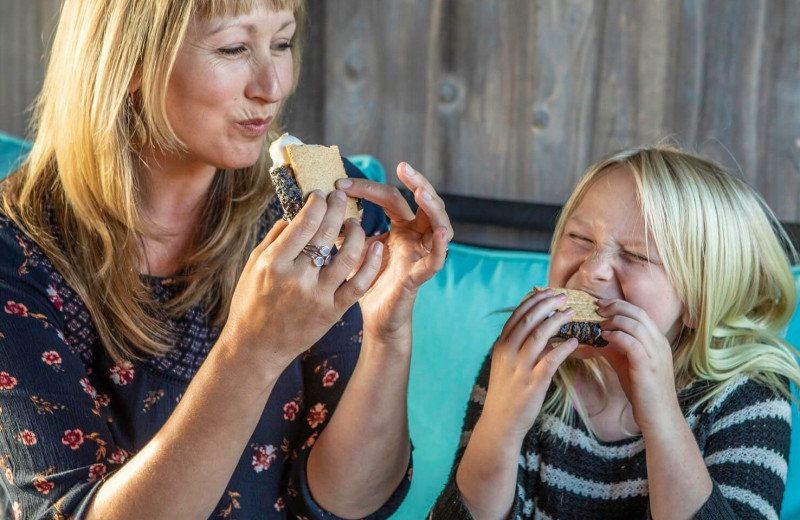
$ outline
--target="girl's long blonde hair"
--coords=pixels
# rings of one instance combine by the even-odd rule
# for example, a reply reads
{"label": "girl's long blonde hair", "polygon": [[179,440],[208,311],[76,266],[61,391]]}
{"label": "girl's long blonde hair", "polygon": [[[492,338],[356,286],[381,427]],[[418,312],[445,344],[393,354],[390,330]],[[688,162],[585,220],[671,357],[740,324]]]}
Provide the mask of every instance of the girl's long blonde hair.
{"label": "girl's long blonde hair", "polygon": [[[212,324],[220,327],[227,317],[230,298],[250,250],[257,240],[259,217],[264,214],[272,191],[266,147],[255,166],[238,170],[218,170],[210,189],[195,241],[177,280],[182,289],[166,308],[158,311],[147,281],[141,278],[142,238],[156,234],[143,219],[140,196],[141,152],[146,145],[174,151],[184,148],[167,120],[165,102],[167,85],[175,59],[193,15],[202,19],[245,13],[262,4],[272,9],[293,11],[298,28],[292,40],[295,80],[299,75],[306,10],[302,0],[64,0],[43,86],[36,103],[32,131],[36,138],[26,162],[3,184],[3,210],[42,250],[77,293],[90,311],[101,343],[115,361],[165,353],[170,347],[170,334],[164,318],[178,315],[197,304],[204,306]],[[279,114],[266,139],[277,137]],[[128,94],[133,81],[142,83],[135,95]]]}
{"label": "girl's long blonde hair", "polygon": [[[798,256],[785,231],[762,199],[747,185],[712,162],[673,148],[657,147],[624,150],[604,158],[588,168],[559,215],[551,246],[551,252],[564,233],[565,224],[586,191],[600,175],[612,168],[627,167],[634,177],[643,216],[667,275],[684,305],[693,328],[684,330],[673,346],[673,359],[676,387],[681,388],[698,381],[710,382],[709,389],[694,405],[693,411],[722,392],[727,385],[744,374],[791,398],[787,379],[800,386],[800,370],[796,357],[799,352],[781,337],[797,305],[797,291],[791,269]],[[558,372],[554,391],[543,408],[567,421],[573,412],[573,404],[589,429],[592,425],[578,399],[575,384],[579,368],[603,388],[598,360],[569,360]]]}

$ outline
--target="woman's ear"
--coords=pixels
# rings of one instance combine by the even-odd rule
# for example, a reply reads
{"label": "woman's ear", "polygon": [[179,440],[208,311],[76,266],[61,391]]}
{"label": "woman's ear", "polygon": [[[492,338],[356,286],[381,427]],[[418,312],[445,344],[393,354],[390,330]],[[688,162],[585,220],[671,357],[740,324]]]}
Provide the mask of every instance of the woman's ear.
{"label": "woman's ear", "polygon": [[141,70],[138,66],[134,72],[129,84],[128,90],[129,94],[133,94],[138,91],[141,87],[142,79]]}

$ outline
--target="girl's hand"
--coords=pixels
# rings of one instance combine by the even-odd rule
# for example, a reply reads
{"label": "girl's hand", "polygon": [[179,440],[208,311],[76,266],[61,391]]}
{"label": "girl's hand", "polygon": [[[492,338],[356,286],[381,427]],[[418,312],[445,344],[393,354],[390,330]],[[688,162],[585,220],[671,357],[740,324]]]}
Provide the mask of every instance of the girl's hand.
{"label": "girl's hand", "polygon": [[574,315],[574,310],[557,311],[566,301],[566,296],[562,294],[555,296],[551,289],[534,294],[522,302],[509,318],[493,347],[489,385],[480,421],[488,420],[498,431],[512,435],[513,439],[520,442],[531,428],[540,412],[548,388],[557,369],[578,345],[577,339],[570,339],[554,347],[548,345],[549,339],[555,336],[562,325],[570,321]]}
{"label": "girl's hand", "polygon": [[610,343],[604,348],[598,349],[598,353],[607,360],[616,373],[623,389],[632,407],[635,421],[645,434],[649,429],[667,427],[675,418],[675,411],[682,417],[678,403],[675,387],[671,344],[644,310],[626,301],[614,299],[615,300],[600,300],[598,313],[602,316],[610,318],[600,324],[603,331],[603,337]]}
{"label": "girl's hand", "polygon": [[337,182],[337,186],[351,196],[365,199],[382,207],[391,221],[391,230],[379,236],[367,238],[369,249],[381,245],[384,251],[382,264],[376,280],[360,300],[365,334],[382,341],[410,340],[412,309],[419,287],[433,276],[443,267],[449,242],[454,234],[442,200],[425,177],[406,163],[400,163],[397,169],[398,177],[414,194],[415,200],[419,207],[415,214],[396,187],[364,179],[342,179]]}
{"label": "girl's hand", "polygon": [[313,192],[300,212],[289,224],[284,221],[277,222],[261,243],[252,251],[234,291],[227,322],[220,335],[220,342],[237,354],[246,354],[248,360],[267,370],[268,374],[277,377],[291,361],[318,341],[365,292],[373,282],[380,268],[381,251],[373,247],[362,257],[365,238],[363,230],[355,220],[345,223],[344,241],[328,266],[318,268],[304,250],[307,245],[332,247],[341,228],[345,210],[346,197],[337,189],[326,198],[321,192]]}

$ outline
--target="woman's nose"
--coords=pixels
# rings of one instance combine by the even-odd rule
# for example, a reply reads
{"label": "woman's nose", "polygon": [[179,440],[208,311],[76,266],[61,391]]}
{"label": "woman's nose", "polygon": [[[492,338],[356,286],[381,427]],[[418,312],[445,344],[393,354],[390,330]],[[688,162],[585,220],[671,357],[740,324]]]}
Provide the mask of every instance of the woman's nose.
{"label": "woman's nose", "polygon": [[254,73],[245,93],[250,99],[259,99],[268,104],[276,103],[282,100],[287,91],[282,84],[283,79],[279,73],[273,60],[268,59],[254,67]]}

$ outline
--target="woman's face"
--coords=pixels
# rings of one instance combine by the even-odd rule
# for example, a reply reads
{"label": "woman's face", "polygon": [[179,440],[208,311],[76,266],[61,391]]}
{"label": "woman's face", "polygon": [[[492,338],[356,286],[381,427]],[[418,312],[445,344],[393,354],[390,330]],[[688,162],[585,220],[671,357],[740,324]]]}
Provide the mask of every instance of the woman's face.
{"label": "woman's face", "polygon": [[245,15],[191,21],[185,42],[180,47],[168,85],[166,103],[168,118],[175,132],[187,147],[187,153],[181,156],[182,161],[221,168],[230,169],[252,166],[258,159],[264,142],[264,137],[282,102],[292,89],[294,69],[290,42],[297,26],[292,11],[272,11],[263,6]]}
{"label": "woman's face", "polygon": [[624,300],[644,310],[671,343],[676,339],[682,327],[683,306],[660,261],[658,252],[646,230],[638,199],[636,186],[632,174],[627,167],[619,167],[600,174],[587,189],[566,222],[563,236],[557,241],[552,256],[549,274],[549,284],[554,287],[581,289],[599,298]]}

